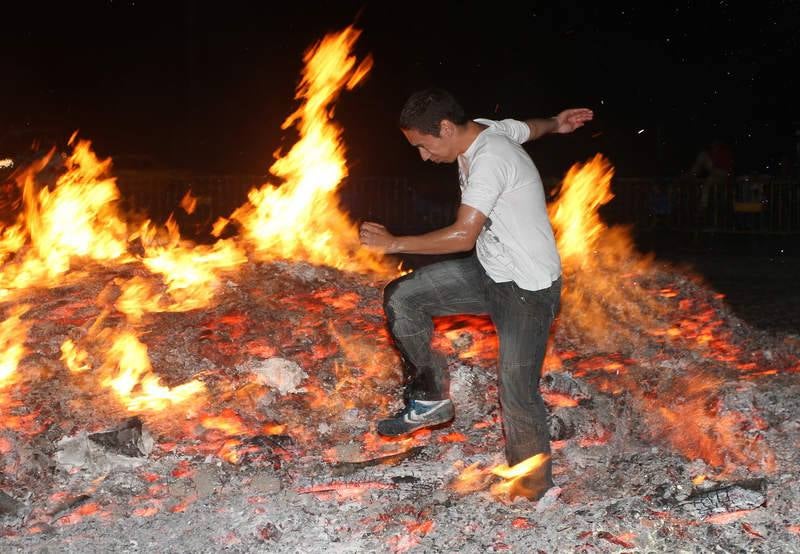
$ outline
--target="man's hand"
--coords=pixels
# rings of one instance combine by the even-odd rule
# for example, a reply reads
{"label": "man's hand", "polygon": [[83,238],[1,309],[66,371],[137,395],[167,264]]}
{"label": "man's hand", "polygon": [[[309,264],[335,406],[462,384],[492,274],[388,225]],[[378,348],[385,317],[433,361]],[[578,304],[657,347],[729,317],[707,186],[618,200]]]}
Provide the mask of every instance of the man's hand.
{"label": "man's hand", "polygon": [[593,111],[585,108],[566,109],[555,117],[556,123],[556,128],[554,132],[563,134],[572,132],[583,125],[588,121],[593,120]]}
{"label": "man's hand", "polygon": [[392,248],[395,241],[396,237],[390,233],[383,225],[372,222],[366,222],[361,225],[359,237],[362,245],[378,250],[385,253],[392,253]]}

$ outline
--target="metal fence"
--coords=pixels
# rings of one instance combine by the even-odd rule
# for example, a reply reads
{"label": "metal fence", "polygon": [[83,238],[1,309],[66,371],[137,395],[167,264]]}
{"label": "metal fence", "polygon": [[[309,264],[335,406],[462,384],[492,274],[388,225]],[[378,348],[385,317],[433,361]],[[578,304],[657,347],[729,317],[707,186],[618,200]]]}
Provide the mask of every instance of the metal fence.
{"label": "metal fence", "polygon": [[[612,182],[613,200],[601,209],[604,219],[611,223],[633,224],[639,230],[658,229],[682,231],[770,234],[800,233],[800,181],[766,177],[737,179],[723,184],[709,184],[695,179],[672,180],[661,178],[617,178]],[[120,175],[120,185],[127,208],[143,212],[157,220],[164,220],[171,213],[178,213],[181,199],[189,188],[198,199],[197,213],[193,217],[195,229],[211,224],[217,217],[227,216],[246,201],[248,191],[266,181],[265,175],[227,175],[205,176],[173,174],[157,175]],[[355,221],[368,220],[379,221],[397,232],[412,233],[445,226],[454,220],[458,205],[458,197],[433,202],[406,178],[387,176],[373,176],[346,180],[339,189],[340,205]]]}
{"label": "metal fence", "polygon": [[656,227],[684,231],[770,234],[800,233],[800,180],[766,177],[744,177],[722,183],[709,183],[703,180],[691,179],[668,180],[664,179],[615,179],[612,186],[615,197],[606,210],[612,219],[633,224],[643,229]]}

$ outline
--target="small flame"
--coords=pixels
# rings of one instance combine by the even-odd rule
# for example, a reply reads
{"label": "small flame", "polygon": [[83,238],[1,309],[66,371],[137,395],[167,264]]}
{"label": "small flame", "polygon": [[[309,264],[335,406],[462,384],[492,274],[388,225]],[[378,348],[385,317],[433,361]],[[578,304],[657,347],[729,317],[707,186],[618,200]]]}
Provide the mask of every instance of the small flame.
{"label": "small flame", "polygon": [[153,374],[146,348],[131,332],[123,332],[115,340],[108,354],[105,371],[108,375],[102,380],[101,384],[113,390],[129,411],[159,411],[175,404],[184,402],[197,396],[204,392],[205,388],[201,381],[194,380],[172,388],[162,385],[159,378]]}
{"label": "small flame", "polygon": [[61,359],[72,373],[80,373],[91,369],[88,364],[87,366],[88,352],[77,347],[71,339],[67,339],[61,346],[62,355]]}
{"label": "small flame", "polygon": [[235,411],[231,409],[225,409],[218,415],[209,415],[201,417],[201,424],[204,428],[221,431],[228,436],[232,436],[249,434],[251,431],[249,427]]}
{"label": "small flame", "polygon": [[537,454],[513,466],[503,464],[492,469],[491,473],[504,479],[505,481],[494,484],[491,489],[492,494],[497,496],[511,494],[517,491],[525,492],[526,486],[521,482],[524,478],[536,475],[538,471],[549,459],[549,455],[545,454]]}
{"label": "small flame", "polygon": [[21,320],[22,316],[28,311],[29,305],[19,305],[12,308],[8,316],[0,325],[0,388],[4,387],[15,382],[15,375],[19,363],[28,350],[24,344],[31,323]]}
{"label": "small flame", "polygon": [[525,478],[536,477],[542,467],[549,459],[549,455],[541,453],[533,456],[511,467],[506,464],[500,464],[487,469],[481,468],[479,461],[465,468],[461,462],[456,464],[456,469],[460,469],[460,473],[450,484],[450,488],[460,494],[466,494],[484,490],[494,476],[501,477],[503,481],[493,484],[490,489],[491,494],[497,497],[506,497],[517,494],[525,495],[531,492],[525,482]]}
{"label": "small flame", "polygon": [[478,491],[484,489],[488,483],[491,475],[488,471],[480,467],[480,462],[476,462],[462,469],[455,479],[451,482],[450,487],[459,494],[466,494]]}
{"label": "small flame", "polygon": [[193,214],[196,209],[197,205],[197,198],[192,194],[191,190],[188,190],[181,200],[180,205],[184,210],[188,214]]}

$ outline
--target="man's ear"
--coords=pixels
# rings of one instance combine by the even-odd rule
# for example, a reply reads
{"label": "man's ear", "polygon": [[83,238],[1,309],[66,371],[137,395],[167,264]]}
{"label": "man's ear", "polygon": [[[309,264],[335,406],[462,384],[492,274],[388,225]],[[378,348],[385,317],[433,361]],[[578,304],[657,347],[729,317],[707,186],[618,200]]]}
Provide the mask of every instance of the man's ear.
{"label": "man's ear", "polygon": [[448,138],[452,137],[455,132],[455,127],[454,123],[446,119],[442,119],[440,123],[440,132],[438,136]]}

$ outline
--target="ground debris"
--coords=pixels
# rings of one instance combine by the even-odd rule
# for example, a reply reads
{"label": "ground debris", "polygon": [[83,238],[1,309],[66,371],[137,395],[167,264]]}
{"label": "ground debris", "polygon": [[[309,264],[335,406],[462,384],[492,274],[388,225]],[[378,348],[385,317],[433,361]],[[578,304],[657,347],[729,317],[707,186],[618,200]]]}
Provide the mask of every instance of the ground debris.
{"label": "ground debris", "polygon": [[391,465],[398,464],[405,460],[414,458],[424,450],[424,446],[416,446],[402,452],[361,461],[347,461],[336,463],[332,468],[332,475],[339,476],[347,475],[361,469],[372,466],[379,465]]}
{"label": "ground debris", "polygon": [[704,518],[717,514],[747,510],[757,508],[765,504],[767,499],[767,483],[764,478],[740,481],[715,487],[711,489],[693,492],[687,499],[678,503],[678,508],[687,514],[695,518]]}
{"label": "ground debris", "polygon": [[58,464],[68,470],[83,469],[93,473],[107,473],[114,470],[129,470],[143,465],[154,447],[154,440],[138,418],[131,418],[114,430],[98,433],[89,434],[82,432],[75,436],[62,438],[57,444],[55,459]]}
{"label": "ground debris", "polygon": [[254,374],[256,382],[278,390],[282,396],[289,393],[303,392],[303,389],[297,387],[309,376],[298,364],[292,361],[281,358],[270,358],[263,361],[251,361],[247,368]]}
{"label": "ground debris", "polygon": [[[797,488],[773,485],[768,506],[765,489],[735,479],[773,474],[760,465],[769,446],[781,471],[790,476],[800,464],[797,448],[800,385],[790,343],[751,339],[749,328],[733,328],[722,305],[706,290],[675,279],[675,274],[655,273],[645,285],[658,293],[657,305],[675,310],[661,315],[664,328],[628,325],[627,350],[600,350],[574,329],[567,316],[554,332],[550,367],[540,385],[549,414],[555,487],[537,502],[508,501],[491,489],[500,479],[485,479],[503,460],[502,410],[498,404],[497,344],[489,321],[451,320],[441,350],[448,359],[456,418],[450,427],[390,441],[374,434],[373,422],[395,408],[401,388],[400,362],[386,335],[379,285],[359,275],[306,265],[249,263],[208,309],[151,315],[138,329],[160,383],[171,387],[199,378],[209,393],[202,406],[176,405],[160,414],[141,413],[139,422],[87,373],[66,373],[59,348],[66,335],[78,343],[101,310],[94,301],[113,272],[99,273],[82,287],[29,292],[32,305],[66,296],[73,299],[31,313],[32,338],[48,347],[22,361],[29,382],[3,397],[6,418],[0,436],[1,488],[16,496],[11,509],[38,514],[13,527],[6,517],[0,535],[15,551],[120,552],[158,548],[168,551],[381,552],[488,552],[505,548],[514,552],[611,551],[690,552],[712,534],[726,552],[746,551],[755,540],[785,552],[797,537]],[[466,479],[478,479],[468,493],[456,495],[449,485],[458,477]],[[276,365],[275,383],[259,382],[259,370]],[[725,486],[716,485],[726,462],[736,471]],[[749,518],[732,526],[713,521],[715,515]],[[137,432],[154,436],[153,449],[142,448]],[[691,488],[702,476],[717,489]],[[775,533],[777,521],[787,521],[788,533]],[[671,484],[664,494],[653,493],[657,483]],[[680,294],[673,299],[658,292],[669,287]],[[782,375],[764,376],[762,371],[775,368]],[[112,311],[106,321],[121,324]]]}
{"label": "ground debris", "polygon": [[544,374],[541,379],[540,386],[541,392],[546,395],[561,395],[572,399],[578,404],[586,403],[591,400],[592,396],[588,385],[581,380],[577,379],[567,372],[559,371],[551,371]]}
{"label": "ground debris", "polygon": [[21,508],[22,504],[9,495],[4,492],[0,491],[0,515],[16,515]]}
{"label": "ground debris", "polygon": [[88,439],[112,452],[131,457],[141,457],[149,455],[153,448],[154,442],[151,436],[143,426],[141,419],[137,417],[132,417],[117,428],[111,431],[89,434]]}

